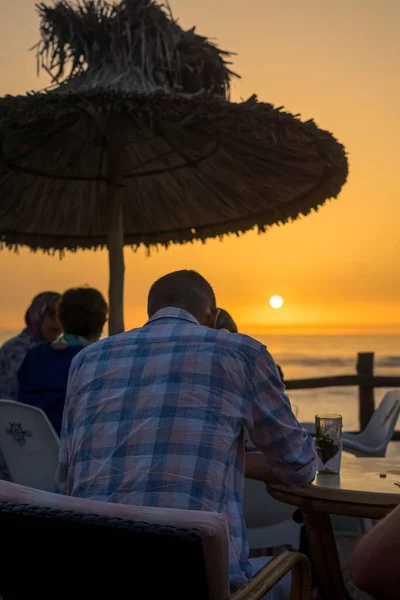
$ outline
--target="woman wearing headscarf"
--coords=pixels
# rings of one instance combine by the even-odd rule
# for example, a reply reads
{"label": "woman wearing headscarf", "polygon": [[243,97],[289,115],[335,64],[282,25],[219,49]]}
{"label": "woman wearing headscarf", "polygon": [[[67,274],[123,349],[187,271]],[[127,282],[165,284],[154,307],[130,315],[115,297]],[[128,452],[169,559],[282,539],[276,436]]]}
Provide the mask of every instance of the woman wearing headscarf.
{"label": "woman wearing headscarf", "polygon": [[0,399],[6,399],[17,400],[17,373],[28,351],[34,347],[44,342],[54,342],[62,332],[56,314],[56,305],[61,295],[55,292],[44,292],[39,294],[34,298],[25,315],[25,322],[26,326],[20,334],[9,340],[0,348]]}

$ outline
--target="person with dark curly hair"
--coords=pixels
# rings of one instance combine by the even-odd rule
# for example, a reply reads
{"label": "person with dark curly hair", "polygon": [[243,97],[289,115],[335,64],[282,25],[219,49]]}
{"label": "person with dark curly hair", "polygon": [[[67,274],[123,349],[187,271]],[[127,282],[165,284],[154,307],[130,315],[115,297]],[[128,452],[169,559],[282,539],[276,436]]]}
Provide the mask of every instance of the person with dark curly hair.
{"label": "person with dark curly hair", "polygon": [[82,349],[100,338],[108,315],[108,306],[102,294],[94,288],[71,288],[63,294],[57,306],[57,314],[63,333],[54,343],[37,346],[28,352],[18,372],[18,401],[42,409],[46,414],[58,435],[60,434],[66,391],[69,370],[72,360]]}

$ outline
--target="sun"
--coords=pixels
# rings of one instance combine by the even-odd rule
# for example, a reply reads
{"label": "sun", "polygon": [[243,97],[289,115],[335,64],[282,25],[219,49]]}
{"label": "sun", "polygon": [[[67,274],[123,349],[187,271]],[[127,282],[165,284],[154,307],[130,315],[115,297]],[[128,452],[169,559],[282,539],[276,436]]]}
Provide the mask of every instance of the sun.
{"label": "sun", "polygon": [[275,295],[270,298],[269,303],[272,309],[280,309],[283,305],[283,299],[281,296]]}

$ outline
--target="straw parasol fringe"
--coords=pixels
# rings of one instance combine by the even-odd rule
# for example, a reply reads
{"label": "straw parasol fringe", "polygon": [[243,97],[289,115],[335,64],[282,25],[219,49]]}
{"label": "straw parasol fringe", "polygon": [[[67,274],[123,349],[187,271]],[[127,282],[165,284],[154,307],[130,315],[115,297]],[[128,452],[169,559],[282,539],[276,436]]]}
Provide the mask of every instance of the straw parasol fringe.
{"label": "straw parasol fringe", "polygon": [[228,101],[231,73],[227,54],[192,30],[184,32],[166,11],[150,0],[126,0],[115,6],[102,0],[70,2],[63,0],[49,6],[39,5],[42,39],[36,48],[40,65],[52,74],[56,87],[44,92],[0,99],[0,247],[13,249],[26,244],[34,250],[59,251],[108,246],[110,261],[110,332],[123,330],[122,304],[124,271],[123,244],[148,248],[242,233],[255,227],[262,233],[273,223],[283,223],[318,209],[327,199],[337,197],[348,176],[348,164],[345,150],[330,133],[268,104],[258,102],[256,95],[239,104]]}

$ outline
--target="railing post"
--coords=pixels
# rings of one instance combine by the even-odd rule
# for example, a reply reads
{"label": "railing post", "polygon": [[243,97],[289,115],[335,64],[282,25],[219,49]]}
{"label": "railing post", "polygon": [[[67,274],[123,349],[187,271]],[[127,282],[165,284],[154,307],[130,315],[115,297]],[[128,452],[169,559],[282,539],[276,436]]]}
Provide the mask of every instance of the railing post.
{"label": "railing post", "polygon": [[[375,409],[374,392],[374,388],[371,386],[367,386],[359,385],[359,417],[360,431],[364,430],[368,423]],[[373,376],[374,372],[374,353],[359,353],[357,359],[357,374],[365,376]]]}

